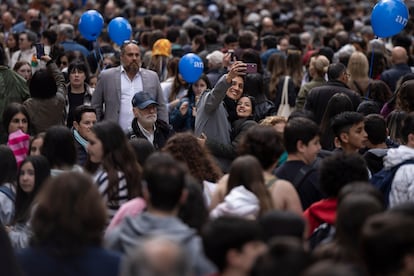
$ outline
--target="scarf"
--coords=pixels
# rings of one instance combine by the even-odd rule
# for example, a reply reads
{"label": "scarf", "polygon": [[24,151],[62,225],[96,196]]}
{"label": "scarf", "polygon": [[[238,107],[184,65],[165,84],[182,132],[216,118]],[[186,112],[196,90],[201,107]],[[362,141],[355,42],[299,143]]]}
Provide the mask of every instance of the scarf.
{"label": "scarf", "polygon": [[76,129],[73,130],[75,140],[85,149],[86,152],[87,150],[88,141],[82,137]]}
{"label": "scarf", "polygon": [[230,123],[232,123],[236,120],[238,119],[237,113],[236,111],[237,105],[237,101],[236,101],[232,99],[227,96],[225,96],[224,100],[223,98],[224,105],[228,113],[228,119]]}

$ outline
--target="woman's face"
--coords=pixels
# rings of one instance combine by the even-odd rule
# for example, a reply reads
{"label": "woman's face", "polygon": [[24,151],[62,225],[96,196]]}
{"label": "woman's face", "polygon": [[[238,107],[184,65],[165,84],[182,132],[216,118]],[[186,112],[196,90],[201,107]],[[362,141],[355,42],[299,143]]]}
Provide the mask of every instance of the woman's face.
{"label": "woman's face", "polygon": [[87,148],[90,160],[94,163],[99,163],[103,160],[104,154],[103,146],[101,140],[99,140],[94,132],[91,132],[88,138],[89,138],[89,143]]}
{"label": "woman's face", "polygon": [[70,84],[73,86],[80,87],[78,86],[83,86],[86,79],[86,77],[85,72],[81,71],[77,69],[76,69],[71,72],[70,72],[69,76]]}
{"label": "woman's face", "polygon": [[30,79],[32,76],[32,71],[31,66],[28,65],[30,64],[25,64],[21,66],[17,71],[17,73],[23,77],[26,81]]}
{"label": "woman's face", "polygon": [[63,69],[68,67],[68,58],[66,56],[62,56],[59,61],[60,63],[60,67],[59,65],[60,70],[64,70]]}
{"label": "woman's face", "polygon": [[20,170],[19,180],[19,184],[21,188],[24,192],[29,193],[33,191],[35,183],[35,171],[33,166],[31,162],[27,162],[22,165],[22,166]]}
{"label": "woman's face", "polygon": [[43,138],[40,138],[40,137],[32,141],[31,148],[30,146],[30,151],[29,155],[35,156],[36,155],[41,155],[40,151],[42,146],[43,146]]}
{"label": "woman's face", "polygon": [[195,95],[198,96],[207,89],[207,85],[205,81],[202,79],[200,79],[192,85],[192,88]]}
{"label": "woman's face", "polygon": [[237,107],[236,110],[238,117],[243,118],[244,118],[248,117],[252,115],[252,103],[249,97],[244,96],[240,98],[237,103]]}
{"label": "woman's face", "polygon": [[13,116],[9,124],[8,131],[9,134],[14,132],[20,129],[21,130],[25,133],[27,133],[28,129],[28,121],[26,117],[23,113],[19,112]]}
{"label": "woman's face", "polygon": [[12,48],[16,47],[17,43],[17,42],[12,34],[10,34],[7,39],[6,44],[6,45],[8,48]]}

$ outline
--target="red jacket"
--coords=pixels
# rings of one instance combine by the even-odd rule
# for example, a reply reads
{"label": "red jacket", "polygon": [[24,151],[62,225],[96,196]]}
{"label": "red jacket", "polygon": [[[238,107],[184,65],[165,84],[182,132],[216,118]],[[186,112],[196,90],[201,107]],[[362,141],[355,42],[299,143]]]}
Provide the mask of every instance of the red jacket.
{"label": "red jacket", "polygon": [[309,227],[308,238],[317,227],[323,223],[334,224],[336,220],[337,198],[330,198],[328,199],[323,199],[312,204],[309,208],[304,211],[304,216],[308,223]]}

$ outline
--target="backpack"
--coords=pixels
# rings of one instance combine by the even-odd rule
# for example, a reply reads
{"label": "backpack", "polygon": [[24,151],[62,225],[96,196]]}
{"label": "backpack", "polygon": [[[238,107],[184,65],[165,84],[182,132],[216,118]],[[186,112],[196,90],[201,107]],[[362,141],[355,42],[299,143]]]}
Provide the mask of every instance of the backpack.
{"label": "backpack", "polygon": [[12,202],[15,202],[15,195],[13,191],[8,187],[4,185],[2,186],[0,186],[0,192],[1,192],[7,196]]}
{"label": "backpack", "polygon": [[336,228],[332,225],[327,223],[322,223],[321,225],[316,228],[309,238],[308,241],[310,249],[313,250],[318,246],[321,244],[324,244],[332,241],[334,238],[336,232]]}
{"label": "backpack", "polygon": [[370,181],[375,187],[381,191],[384,197],[384,202],[387,207],[389,204],[389,195],[394,177],[395,174],[400,167],[407,164],[414,164],[414,160],[407,160],[390,168],[384,168],[378,172],[373,175]]}

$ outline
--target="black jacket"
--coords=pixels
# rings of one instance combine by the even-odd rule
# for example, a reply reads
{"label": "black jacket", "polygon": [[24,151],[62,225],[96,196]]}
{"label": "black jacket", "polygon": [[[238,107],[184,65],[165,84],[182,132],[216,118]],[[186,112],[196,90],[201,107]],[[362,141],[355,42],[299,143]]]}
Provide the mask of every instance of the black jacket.
{"label": "black jacket", "polygon": [[[167,141],[174,133],[173,129],[165,122],[159,119],[155,122],[155,125],[156,129],[155,129],[153,145],[156,150],[160,149],[164,146]],[[147,139],[145,135],[143,134],[138,126],[137,120],[138,119],[134,118],[131,125],[132,129],[129,130],[128,137],[130,139],[139,138],[143,138]]]}
{"label": "black jacket", "polygon": [[355,112],[357,108],[361,101],[361,97],[354,91],[350,89],[343,83],[337,80],[329,80],[325,85],[317,87],[311,89],[307,97],[305,105],[305,109],[313,112],[316,123],[320,124],[326,108],[330,99],[334,95],[338,93],[343,93],[347,95],[351,99],[353,106]]}

